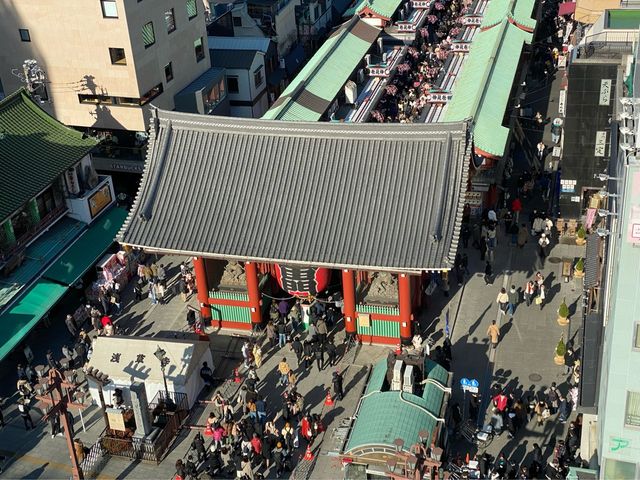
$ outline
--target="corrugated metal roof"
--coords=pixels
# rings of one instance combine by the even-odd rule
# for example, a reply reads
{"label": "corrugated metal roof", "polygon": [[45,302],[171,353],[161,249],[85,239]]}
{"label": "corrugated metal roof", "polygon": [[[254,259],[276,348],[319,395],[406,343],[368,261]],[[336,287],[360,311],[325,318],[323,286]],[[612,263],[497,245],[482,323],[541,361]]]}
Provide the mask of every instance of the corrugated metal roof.
{"label": "corrugated metal roof", "polygon": [[[316,121],[320,119],[325,111],[361,61],[379,34],[381,30],[369,25],[358,18],[354,18],[340,26],[325,42],[279,97],[284,100],[276,103],[263,117],[264,119],[294,121]],[[323,109],[311,108],[299,99],[304,92],[309,92],[322,101]]]}
{"label": "corrugated metal roof", "polygon": [[500,25],[478,33],[473,43],[464,66],[453,87],[453,96],[443,117],[443,121],[459,121],[470,118],[474,119],[473,138],[476,147],[492,155],[500,156],[504,154],[509,131],[502,123],[524,42],[530,43],[533,36],[504,19]]}
{"label": "corrugated metal roof", "polygon": [[48,186],[68,168],[77,163],[95,147],[97,141],[92,138],[82,138],[82,133],[67,127],[49,115],[36,104],[23,88],[0,101],[0,176],[0,222],[10,216],[24,204]]}
{"label": "corrugated metal roof", "polygon": [[170,252],[225,258],[307,265],[417,272],[426,269],[450,268],[456,251],[467,179],[469,150],[465,123],[442,124],[352,124],[276,122],[247,119],[205,116],[156,110],[158,127],[152,129],[148,160],[135,204],[119,236],[120,242]]}
{"label": "corrugated metal roof", "polygon": [[206,87],[208,87],[214,82],[224,77],[225,68],[216,67],[212,67],[206,71],[200,76],[189,84],[176,94],[176,96],[187,94],[191,94],[195,92],[199,91]]}
{"label": "corrugated metal roof", "polygon": [[345,450],[345,454],[349,455],[362,448],[374,448],[378,446],[394,447],[393,441],[397,438],[401,438],[404,442],[404,450],[409,451],[412,446],[420,440],[419,435],[420,431],[425,430],[430,433],[429,445],[434,434],[437,422],[427,411],[427,401],[415,395],[396,391],[375,392],[367,397],[363,397],[357,417],[349,436]]}
{"label": "corrugated metal roof", "polygon": [[535,0],[491,0],[488,4],[483,16],[483,20],[481,26],[483,28],[489,28],[497,25],[506,19],[511,19],[517,25],[528,31],[533,31],[536,25],[536,21],[531,17],[536,3]]}
{"label": "corrugated metal roof", "polygon": [[256,51],[240,50],[219,50],[210,50],[212,66],[223,68],[236,69],[250,69],[255,57],[258,53]]}
{"label": "corrugated metal roof", "polygon": [[258,37],[234,37],[208,36],[208,48],[211,50],[243,50],[267,52],[269,48],[270,38]]}
{"label": "corrugated metal roof", "polygon": [[381,16],[385,18],[390,19],[396,11],[403,0],[362,0],[347,11],[353,11],[352,15],[360,12],[366,8],[368,8]]}
{"label": "corrugated metal roof", "polygon": [[592,288],[599,285],[600,275],[600,237],[595,233],[594,233],[587,236],[586,252],[584,262],[584,286],[587,288]]}

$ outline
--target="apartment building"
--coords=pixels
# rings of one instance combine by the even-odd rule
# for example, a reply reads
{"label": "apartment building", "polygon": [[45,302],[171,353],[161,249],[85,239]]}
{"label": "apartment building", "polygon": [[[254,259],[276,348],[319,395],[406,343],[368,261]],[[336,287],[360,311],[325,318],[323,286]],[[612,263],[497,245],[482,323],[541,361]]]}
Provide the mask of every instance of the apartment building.
{"label": "apartment building", "polygon": [[205,2],[199,0],[0,0],[0,86],[7,95],[24,85],[23,62],[32,58],[44,73],[42,80],[38,79],[31,90],[40,98],[43,108],[67,125],[92,129],[115,135],[115,148],[127,136],[124,131],[139,132],[147,130],[150,103],[168,110],[174,109],[174,96],[210,68],[205,18]]}

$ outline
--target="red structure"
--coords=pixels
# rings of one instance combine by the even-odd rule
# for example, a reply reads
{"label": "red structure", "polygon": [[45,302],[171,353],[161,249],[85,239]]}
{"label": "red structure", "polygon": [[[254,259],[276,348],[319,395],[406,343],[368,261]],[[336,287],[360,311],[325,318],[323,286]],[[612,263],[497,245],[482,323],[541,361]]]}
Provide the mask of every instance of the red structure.
{"label": "red structure", "polygon": [[[180,254],[193,257],[201,313],[223,329],[248,330],[260,328],[272,301],[297,296],[305,304],[339,288],[342,299],[322,297],[321,301],[341,303],[346,333],[355,334],[362,343],[394,345],[411,340],[414,317],[422,294],[421,273],[447,271],[453,267],[464,206],[472,146],[466,122],[401,124],[314,123],[312,127],[302,123],[205,116],[152,110],[150,156],[145,171],[146,180],[117,239],[123,244],[151,252]],[[180,164],[180,169],[164,169],[164,165]],[[160,198],[172,198],[174,202],[158,202]],[[188,155],[181,146],[190,144]]]}

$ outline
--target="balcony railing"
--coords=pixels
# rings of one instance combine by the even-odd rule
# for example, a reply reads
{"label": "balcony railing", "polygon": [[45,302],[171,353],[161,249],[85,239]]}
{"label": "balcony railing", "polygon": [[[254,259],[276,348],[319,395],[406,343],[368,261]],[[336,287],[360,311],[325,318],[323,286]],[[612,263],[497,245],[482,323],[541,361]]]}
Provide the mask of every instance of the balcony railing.
{"label": "balcony railing", "polygon": [[49,227],[68,211],[66,205],[61,205],[43,217],[38,224],[32,226],[22,235],[16,239],[16,243],[9,249],[5,251],[0,251],[0,268],[12,261],[12,257],[19,256],[34,238]]}

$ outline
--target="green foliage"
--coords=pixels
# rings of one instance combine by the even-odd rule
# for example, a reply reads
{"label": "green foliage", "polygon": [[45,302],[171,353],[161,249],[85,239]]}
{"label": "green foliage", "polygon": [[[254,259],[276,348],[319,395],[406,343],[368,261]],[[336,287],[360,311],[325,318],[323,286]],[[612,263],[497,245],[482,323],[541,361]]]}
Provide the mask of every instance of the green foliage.
{"label": "green foliage", "polygon": [[583,225],[581,225],[577,232],[577,237],[581,239],[584,239],[586,236],[586,232]]}
{"label": "green foliage", "polygon": [[566,346],[564,342],[564,341],[562,336],[557,346],[555,352],[557,356],[559,356],[564,357],[566,353]]}
{"label": "green foliage", "polygon": [[569,314],[569,310],[567,305],[566,303],[566,299],[563,299],[563,301],[558,310],[558,315],[563,318],[568,318]]}
{"label": "green foliage", "polygon": [[575,270],[581,272],[584,270],[584,259],[582,258],[580,258],[576,264],[575,266]]}

